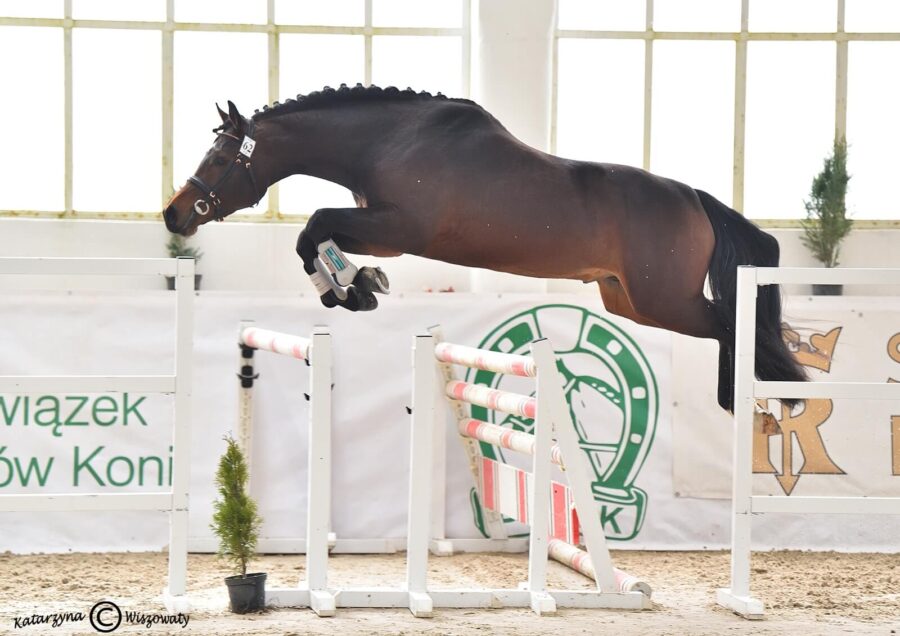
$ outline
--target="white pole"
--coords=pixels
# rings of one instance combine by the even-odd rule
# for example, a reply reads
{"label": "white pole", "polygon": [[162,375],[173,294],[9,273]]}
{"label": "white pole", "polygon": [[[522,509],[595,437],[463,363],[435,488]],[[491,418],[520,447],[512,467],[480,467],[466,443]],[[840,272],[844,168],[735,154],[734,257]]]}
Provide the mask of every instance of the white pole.
{"label": "white pole", "polygon": [[731,572],[732,582],[732,593],[739,596],[749,596],[749,584],[751,540],[752,451],[752,428],[754,408],[753,387],[755,376],[755,345],[757,288],[754,269],[743,267],[738,269],[736,327],[734,423],[733,508],[734,515],[732,531],[733,542]]}
{"label": "white pole", "polygon": [[175,599],[171,597],[184,597],[186,590],[187,544],[189,525],[189,503],[192,373],[193,331],[194,259],[178,258],[176,278],[176,349],[175,370],[176,382],[173,431],[172,510],[170,514],[170,531],[168,588],[164,594],[169,611],[186,611],[186,598]]}
{"label": "white pole", "polygon": [[733,461],[731,588],[718,590],[717,599],[719,603],[749,618],[761,618],[763,613],[762,603],[750,597],[751,523],[752,505],[752,455],[754,407],[756,307],[758,278],[756,268],[743,266],[738,268],[737,285],[735,356],[734,434]]}
{"label": "white pole", "polygon": [[248,468],[249,477],[248,484],[248,492],[252,492],[253,475],[252,456],[253,400],[254,348],[244,344],[241,335],[245,328],[255,325],[253,320],[242,320],[239,325],[239,367],[240,375],[249,378],[245,381],[241,380],[239,387],[238,404],[238,429],[237,433],[238,443],[245,457]]}
{"label": "white pole", "polygon": [[412,405],[410,442],[410,480],[408,518],[407,561],[407,587],[409,594],[409,608],[415,617],[427,617],[432,615],[433,603],[427,591],[427,572],[431,525],[431,506],[428,499],[432,494],[432,471],[433,443],[435,424],[435,396],[437,387],[434,354],[434,338],[430,335],[414,336],[412,353],[413,371]]}
{"label": "white pole", "polygon": [[308,511],[307,522],[306,575],[310,596],[310,607],[320,616],[332,616],[335,612],[335,597],[327,591],[328,537],[331,515],[331,406],[332,360],[331,337],[326,328],[316,327],[311,340],[311,370],[309,383],[310,401],[308,469]]}
{"label": "white pole", "polygon": [[[434,410],[433,424],[432,453],[431,536],[432,541],[430,550],[436,554],[445,555],[452,553],[452,549],[446,547],[453,544],[446,541],[446,481],[447,463],[446,424],[443,406],[446,402],[446,398],[435,389],[433,397],[432,409]],[[439,324],[428,328],[428,332],[432,337],[432,344],[436,347],[443,339],[442,330]],[[438,364],[435,369],[436,387],[443,371],[442,367]],[[445,382],[453,378],[447,377]]]}
{"label": "white pole", "polygon": [[534,342],[532,348],[538,367],[538,377],[545,376],[544,384],[537,385],[544,390],[538,401],[538,409],[543,401],[552,414],[552,422],[562,456],[562,460],[581,524],[586,548],[591,557],[595,572],[595,582],[598,588],[605,592],[613,592],[617,590],[613,564],[607,545],[600,515],[600,509],[593,497],[590,484],[592,479],[587,456],[581,448],[575,434],[575,429],[563,391],[562,380],[556,369],[556,357],[547,339]]}
{"label": "white pole", "polygon": [[550,486],[551,467],[550,456],[553,443],[553,420],[550,405],[552,398],[549,388],[551,382],[558,382],[555,358],[552,353],[548,362],[545,350],[543,358],[538,358],[539,343],[532,343],[532,351],[538,366],[536,385],[537,409],[534,428],[534,454],[532,458],[532,489],[527,499],[529,508],[530,528],[528,581],[528,589],[531,594],[531,604],[533,611],[539,614],[552,614],[556,612],[556,602],[546,591],[546,572],[547,568],[550,519]]}
{"label": "white pole", "polygon": [[[436,392],[435,446],[436,459],[434,488],[440,498],[432,507],[433,513],[433,535],[437,540],[433,543],[437,554],[448,555],[453,553],[453,541],[439,541],[446,538],[445,532],[446,464],[446,436],[445,406],[449,406],[450,413],[454,421],[468,417],[470,409],[466,407],[459,401],[447,399],[443,393]],[[480,490],[482,469],[480,452],[477,441],[467,438],[460,438],[466,455],[476,491]],[[502,517],[498,512],[488,509],[482,505],[482,512],[485,529],[491,540],[506,541],[508,537]],[[438,362],[437,366],[438,380],[440,387],[456,379],[452,365]],[[442,328],[438,325],[431,327],[428,331],[434,338],[435,345],[443,340]]]}

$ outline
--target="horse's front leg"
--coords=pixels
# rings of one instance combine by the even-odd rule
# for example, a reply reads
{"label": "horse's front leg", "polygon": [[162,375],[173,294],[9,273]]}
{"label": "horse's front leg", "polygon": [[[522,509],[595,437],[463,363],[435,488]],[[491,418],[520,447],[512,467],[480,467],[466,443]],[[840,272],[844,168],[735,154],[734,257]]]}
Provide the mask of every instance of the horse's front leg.
{"label": "horse's front leg", "polygon": [[339,305],[353,311],[374,309],[378,304],[373,292],[388,293],[390,283],[380,268],[364,267],[359,269],[346,291],[338,287],[330,278],[330,274],[323,269],[319,251],[321,245],[331,238],[343,252],[381,256],[394,256],[407,252],[418,253],[425,240],[392,206],[373,206],[366,208],[326,208],[318,210],[312,215],[298,238],[297,251],[303,262],[304,269],[316,286],[324,305],[330,307]]}

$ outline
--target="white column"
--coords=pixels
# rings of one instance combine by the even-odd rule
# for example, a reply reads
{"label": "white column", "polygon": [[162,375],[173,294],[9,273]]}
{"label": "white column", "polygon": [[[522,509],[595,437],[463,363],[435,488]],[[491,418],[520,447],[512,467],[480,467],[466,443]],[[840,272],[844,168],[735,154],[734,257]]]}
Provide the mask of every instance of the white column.
{"label": "white column", "polygon": [[477,49],[476,64],[473,70],[473,98],[496,117],[518,138],[534,147],[544,151],[549,150],[553,40],[556,18],[556,0],[480,0],[477,12],[476,45]]}
{"label": "white column", "polygon": [[[548,151],[550,146],[551,99],[553,47],[557,0],[479,0],[477,10],[473,9],[475,53],[473,69],[472,98],[490,112],[516,137],[539,150]],[[547,281],[497,273],[486,270],[472,270],[472,290],[478,292],[547,292]]]}

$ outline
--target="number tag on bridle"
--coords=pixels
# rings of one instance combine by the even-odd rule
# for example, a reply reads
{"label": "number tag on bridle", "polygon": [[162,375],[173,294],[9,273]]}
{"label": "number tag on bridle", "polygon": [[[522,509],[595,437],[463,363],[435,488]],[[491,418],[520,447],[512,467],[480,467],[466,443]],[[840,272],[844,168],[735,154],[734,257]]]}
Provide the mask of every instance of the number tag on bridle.
{"label": "number tag on bridle", "polygon": [[256,141],[247,136],[244,136],[240,149],[240,153],[244,155],[249,158],[251,157],[255,147]]}

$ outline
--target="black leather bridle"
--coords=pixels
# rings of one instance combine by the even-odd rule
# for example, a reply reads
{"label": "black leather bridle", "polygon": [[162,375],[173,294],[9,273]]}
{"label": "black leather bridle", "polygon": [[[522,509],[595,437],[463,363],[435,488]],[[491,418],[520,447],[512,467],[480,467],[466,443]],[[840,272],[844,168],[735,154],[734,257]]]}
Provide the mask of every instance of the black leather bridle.
{"label": "black leather bridle", "polygon": [[194,173],[187,181],[203,192],[204,197],[196,200],[193,205],[191,214],[179,230],[179,232],[187,228],[197,216],[206,216],[212,211],[214,221],[222,221],[226,215],[222,213],[222,203],[219,193],[236,167],[242,165],[251,182],[256,198],[254,206],[262,199],[253,173],[250,159],[255,149],[255,142],[253,138],[254,122],[250,119],[243,140],[232,134],[225,131],[223,126],[212,130],[220,136],[225,136],[235,140],[239,143],[238,154],[214,185],[210,186]]}

